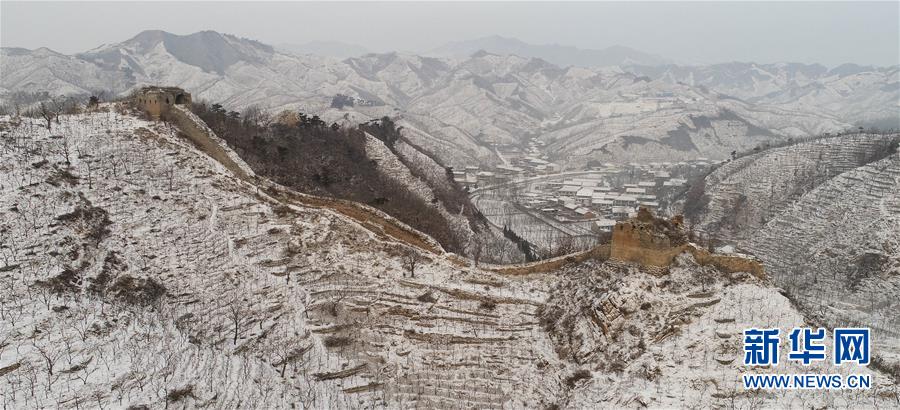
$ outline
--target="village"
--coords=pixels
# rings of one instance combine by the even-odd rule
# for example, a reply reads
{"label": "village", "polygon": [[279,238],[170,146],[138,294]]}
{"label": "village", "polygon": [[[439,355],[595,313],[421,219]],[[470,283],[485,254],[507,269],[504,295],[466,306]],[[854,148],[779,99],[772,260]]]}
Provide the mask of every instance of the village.
{"label": "village", "polygon": [[481,212],[498,228],[507,227],[536,246],[551,252],[565,243],[566,247],[583,248],[596,245],[602,235],[611,232],[616,223],[635,216],[641,206],[659,215],[671,216],[673,200],[688,188],[688,181],[705,173],[715,162],[705,158],[689,161],[615,164],[611,163],[592,163],[584,169],[569,169],[551,161],[541,152],[543,145],[540,141],[530,140],[524,150],[514,146],[496,146],[495,150],[505,163],[488,169],[470,165],[453,170],[454,180],[466,189]]}

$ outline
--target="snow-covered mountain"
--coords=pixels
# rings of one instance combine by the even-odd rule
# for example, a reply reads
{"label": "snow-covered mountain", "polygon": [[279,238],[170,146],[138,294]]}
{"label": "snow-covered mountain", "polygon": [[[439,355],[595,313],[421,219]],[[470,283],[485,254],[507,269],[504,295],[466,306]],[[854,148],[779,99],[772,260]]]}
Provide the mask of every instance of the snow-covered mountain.
{"label": "snow-covered mountain", "polygon": [[[900,69],[844,66],[829,70],[821,66],[793,64],[762,65],[738,63],[698,67],[630,65],[603,68],[561,67],[541,58],[479,51],[457,60],[397,53],[369,54],[340,61],[330,57],[286,54],[261,43],[214,32],[202,32],[184,36],[149,30],[125,42],[107,45],[72,57],[45,50],[3,49],[0,61],[3,102],[13,102],[17,93],[86,94],[105,89],[119,95],[143,84],[175,85],[192,92],[195,100],[205,99],[238,110],[255,105],[275,111],[289,109],[316,113],[328,121],[362,121],[387,115],[398,118],[412,141],[453,165],[498,162],[492,144],[521,144],[526,138],[537,137],[548,143],[548,154],[574,166],[594,160],[607,161],[664,160],[703,157],[725,159],[733,151],[747,151],[764,143],[855,128],[859,124],[891,124],[897,121]],[[332,98],[339,93],[354,97],[355,105],[332,108]]]}
{"label": "snow-covered mountain", "polygon": [[498,36],[490,36],[477,39],[447,43],[424,54],[455,58],[464,58],[481,50],[497,54],[512,54],[527,57],[540,58],[562,67],[570,66],[591,67],[616,66],[635,64],[655,66],[671,62],[663,57],[648,54],[625,46],[614,46],[598,50],[590,49],[581,49],[576,47],[553,44],[536,45],[527,43],[517,39]]}
{"label": "snow-covered mountain", "polygon": [[670,84],[681,83],[705,87],[724,95],[737,98],[750,103],[773,105],[798,111],[820,111],[853,123],[888,125],[894,128],[900,127],[897,91],[900,86],[900,67],[875,67],[846,64],[830,69],[817,64],[808,65],[796,63],[762,64],[735,62],[698,67],[668,65],[662,66],[629,66],[627,70],[663,80]]}
{"label": "snow-covered mountain", "polygon": [[312,41],[299,44],[289,43],[276,45],[276,48],[290,53],[302,55],[311,54],[315,55],[332,57],[340,59],[361,56],[371,52],[363,46],[335,41]]}

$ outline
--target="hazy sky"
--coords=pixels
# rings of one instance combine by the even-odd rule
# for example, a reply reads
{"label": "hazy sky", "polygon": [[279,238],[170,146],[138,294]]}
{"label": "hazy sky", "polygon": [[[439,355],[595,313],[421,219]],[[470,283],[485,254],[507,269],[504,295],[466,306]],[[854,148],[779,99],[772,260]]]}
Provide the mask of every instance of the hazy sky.
{"label": "hazy sky", "polygon": [[494,35],[514,37],[530,43],[571,45],[586,49],[622,45],[687,63],[707,63],[733,61],[821,63],[830,66],[847,62],[881,65],[900,65],[900,1],[873,3],[800,2],[796,3],[679,2],[649,3],[296,3],[17,3],[3,0],[0,5],[0,42],[3,46],[46,47],[65,53],[84,51],[106,43],[123,41],[146,29],[161,29],[181,35],[209,29],[255,39],[271,44],[300,43],[316,40],[330,40],[358,44],[374,51],[426,51],[448,42]]}

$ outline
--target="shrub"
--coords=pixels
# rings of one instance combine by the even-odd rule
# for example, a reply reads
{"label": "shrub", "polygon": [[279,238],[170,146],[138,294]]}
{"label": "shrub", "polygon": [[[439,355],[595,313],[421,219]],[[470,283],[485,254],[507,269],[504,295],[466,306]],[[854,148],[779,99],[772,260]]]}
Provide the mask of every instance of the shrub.
{"label": "shrub", "polygon": [[434,296],[432,291],[428,291],[427,292],[417,297],[417,300],[424,303],[432,303],[437,302],[437,300]]}
{"label": "shrub", "polygon": [[591,379],[592,375],[590,371],[585,369],[581,369],[576,371],[565,379],[565,385],[570,389],[574,388],[577,383],[582,380]]}
{"label": "shrub", "polygon": [[47,288],[54,293],[61,295],[67,293],[79,293],[82,282],[82,273],[68,266],[66,266],[61,273],[53,277],[46,281],[39,281],[35,283],[39,286],[42,286]]}
{"label": "shrub", "polygon": [[[197,104],[192,109],[207,125],[227,142],[257,173],[283,185],[302,192],[354,201],[375,207],[434,238],[447,250],[458,253],[464,250],[466,239],[452,229],[452,224],[427,200],[412,192],[408,186],[381,172],[377,164],[366,155],[366,132],[383,141],[392,151],[395,143],[402,138],[399,127],[388,117],[352,128],[328,126],[319,117],[298,113],[295,121],[265,122],[228,114],[220,108]],[[454,186],[437,184],[433,187],[438,198],[451,213],[462,212],[467,215],[474,212],[466,194]],[[425,172],[406,162],[402,155],[397,156],[411,171],[421,178]],[[276,207],[275,212],[278,216],[288,215],[288,210]]]}
{"label": "shrub", "polygon": [[187,397],[195,397],[193,393],[193,385],[187,385],[187,386],[169,391],[166,396],[166,400],[169,402],[177,402]]}
{"label": "shrub", "polygon": [[96,244],[103,240],[110,232],[109,228],[112,224],[107,212],[102,208],[93,206],[87,199],[82,196],[81,203],[76,206],[73,212],[61,215],[55,219],[65,223],[74,225],[79,229],[86,239],[89,239]]}
{"label": "shrub", "polygon": [[479,309],[491,311],[495,309],[497,305],[495,304],[497,303],[491,300],[482,300],[479,305]]}
{"label": "shrub", "polygon": [[348,337],[338,336],[329,336],[324,339],[324,346],[330,348],[341,347],[349,345],[352,343],[352,339]]}
{"label": "shrub", "polygon": [[120,276],[106,292],[111,295],[116,299],[125,303],[135,305],[148,305],[155,304],[166,292],[165,287],[154,280],[150,278],[136,278],[130,275]]}

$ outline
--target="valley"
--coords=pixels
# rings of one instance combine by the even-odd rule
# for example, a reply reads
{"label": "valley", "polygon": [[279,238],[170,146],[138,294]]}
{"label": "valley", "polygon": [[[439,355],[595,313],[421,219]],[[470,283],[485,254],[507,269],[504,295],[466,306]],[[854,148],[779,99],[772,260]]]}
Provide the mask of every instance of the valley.
{"label": "valley", "polygon": [[[621,46],[587,48],[490,36],[404,51],[341,41],[342,35],[361,29],[373,41],[403,32],[411,41],[440,36],[442,23],[422,33],[409,28],[452,10],[451,4],[419,20],[382,15],[398,4],[353,5],[331,15],[315,11],[326,5],[306,2],[292,14],[261,16],[256,13],[288,4],[159,4],[152,6],[185,13],[207,7],[206,27],[223,27],[228,9],[244,9],[247,28],[255,18],[265,22],[271,44],[242,36],[244,23],[231,34],[207,29],[176,31],[133,13],[134,27],[160,27],[126,35],[110,24],[105,43],[75,52],[4,45],[0,51],[0,406],[4,409],[385,409],[900,408],[900,85],[900,65],[743,62],[695,63]],[[748,376],[806,375],[864,379],[872,384],[829,389],[748,387]],[[788,41],[768,41],[755,25],[752,38],[732,37],[728,48],[742,48],[749,57],[792,46]],[[688,45],[710,55],[727,55],[715,37]],[[647,35],[691,36],[668,31],[646,12]],[[305,40],[326,18],[335,22],[323,41]],[[717,37],[738,29],[710,20],[687,31],[715,28]],[[836,329],[869,334],[863,338],[838,339]],[[838,348],[872,360],[838,359]],[[355,9],[366,10],[365,25],[349,17]],[[607,42],[623,32],[593,32]],[[809,46],[796,60],[816,61]],[[828,342],[807,331],[824,327]],[[859,51],[834,44],[832,53]],[[510,13],[509,25],[529,18]],[[597,14],[590,27],[606,30]]]}

